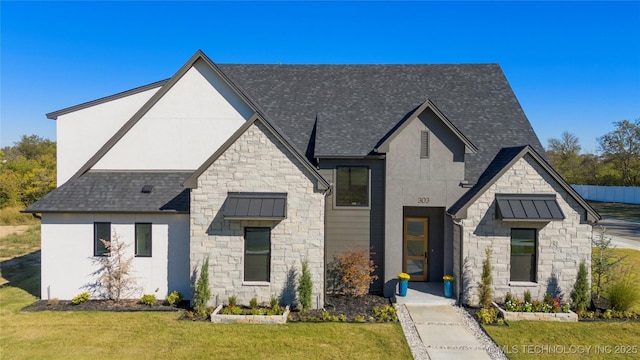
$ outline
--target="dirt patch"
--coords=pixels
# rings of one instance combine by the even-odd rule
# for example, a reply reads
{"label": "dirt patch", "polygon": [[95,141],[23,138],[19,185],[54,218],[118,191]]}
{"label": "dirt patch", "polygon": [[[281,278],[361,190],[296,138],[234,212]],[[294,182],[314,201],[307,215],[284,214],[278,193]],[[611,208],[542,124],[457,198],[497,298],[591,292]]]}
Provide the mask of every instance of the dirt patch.
{"label": "dirt patch", "polygon": [[0,239],[13,234],[17,234],[19,235],[24,233],[29,228],[35,226],[33,225],[4,225],[0,226]]}

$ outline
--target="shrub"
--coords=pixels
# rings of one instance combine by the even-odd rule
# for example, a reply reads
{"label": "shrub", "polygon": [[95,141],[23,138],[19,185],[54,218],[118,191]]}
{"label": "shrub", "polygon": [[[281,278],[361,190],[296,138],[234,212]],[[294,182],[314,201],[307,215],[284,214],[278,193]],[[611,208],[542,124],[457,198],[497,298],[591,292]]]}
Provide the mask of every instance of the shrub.
{"label": "shrub", "polygon": [[312,284],[310,269],[309,271],[308,259],[304,259],[302,263],[302,273],[299,279],[298,288],[298,293],[300,302],[302,306],[302,311],[307,311],[311,309],[313,282]]}
{"label": "shrub", "polygon": [[272,295],[270,299],[270,307],[272,308],[276,308],[274,307],[278,306],[278,298],[274,295]]}
{"label": "shrub", "polygon": [[135,288],[136,279],[133,275],[133,257],[128,255],[127,249],[129,245],[120,240],[120,236],[114,232],[112,240],[100,239],[108,252],[108,256],[101,256],[93,257],[92,261],[99,267],[92,275],[96,276],[99,280],[87,286],[91,291],[98,292],[100,296],[117,302],[130,296]]}
{"label": "shrub", "polygon": [[625,257],[617,257],[614,253],[615,246],[612,246],[611,242],[612,242],[611,238],[605,236],[605,229],[601,226],[600,234],[592,239],[592,246],[597,249],[593,253],[591,262],[593,283],[593,292],[596,297],[600,297],[601,294],[611,276],[612,271],[616,268]]}
{"label": "shrub", "polygon": [[494,308],[481,308],[476,315],[477,317],[483,325],[492,324],[496,322],[497,322],[498,316],[498,310]]}
{"label": "shrub", "polygon": [[196,315],[201,316],[206,316],[206,309],[210,296],[209,279],[208,281],[209,269],[209,258],[208,255],[202,265],[198,280],[197,281],[194,299],[194,308]]}
{"label": "shrub", "polygon": [[373,308],[373,312],[378,322],[398,322],[397,315],[394,305],[386,305],[382,307],[377,307],[377,306]]}
{"label": "shrub", "polygon": [[139,302],[146,305],[151,306],[155,305],[155,304],[157,300],[155,295],[151,294],[144,294],[141,298]]}
{"label": "shrub", "polygon": [[234,295],[230,296],[229,295],[228,302],[229,307],[233,307],[237,305],[237,297]]}
{"label": "shrub", "polygon": [[256,299],[256,297],[252,297],[250,300],[250,308],[255,309],[258,307],[257,297]]}
{"label": "shrub", "polygon": [[342,282],[342,293],[347,296],[358,297],[363,297],[368,293],[370,284],[379,277],[375,275],[370,275],[377,269],[373,261],[369,257],[370,255],[368,250],[357,247],[354,249],[348,249],[337,256],[337,260],[336,269],[340,275]]}
{"label": "shrub", "polygon": [[182,295],[181,293],[177,291],[173,291],[167,298],[166,301],[168,305],[173,306],[177,306],[182,300]]}
{"label": "shrub", "polygon": [[492,269],[491,262],[492,248],[488,247],[485,251],[486,258],[483,261],[481,281],[478,288],[478,292],[479,302],[482,308],[487,308],[491,307],[492,297]]}
{"label": "shrub", "polygon": [[85,302],[89,300],[90,296],[91,295],[87,292],[82,292],[73,298],[71,301],[73,305],[78,305]]}
{"label": "shrub", "polygon": [[589,287],[587,277],[587,271],[584,259],[580,264],[577,276],[576,281],[570,295],[574,309],[583,311],[587,309],[590,304],[590,300]]}
{"label": "shrub", "polygon": [[523,295],[525,304],[526,303],[532,303],[532,298],[531,294],[529,290],[525,290]]}
{"label": "shrub", "polygon": [[616,280],[611,283],[607,290],[607,295],[613,309],[619,311],[626,312],[636,303],[640,300],[640,290],[637,286],[637,284],[632,281],[628,273],[627,274],[623,274]]}

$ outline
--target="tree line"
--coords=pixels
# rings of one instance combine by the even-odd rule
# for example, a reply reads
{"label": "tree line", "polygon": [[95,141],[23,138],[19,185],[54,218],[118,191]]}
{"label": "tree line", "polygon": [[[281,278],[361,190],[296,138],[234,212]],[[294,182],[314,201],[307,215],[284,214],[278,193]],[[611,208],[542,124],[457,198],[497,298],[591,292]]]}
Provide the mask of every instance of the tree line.
{"label": "tree line", "polygon": [[547,154],[551,163],[564,179],[571,184],[614,186],[640,186],[640,117],[634,121],[625,120],[614,122],[614,130],[602,136],[597,138],[601,154],[580,154],[581,148],[578,137],[567,131],[563,132],[559,138],[552,138],[548,140]]}
{"label": "tree line", "polygon": [[12,146],[3,147],[0,151],[0,208],[13,207],[26,207],[42,197],[56,187],[56,142],[34,135],[23,135],[21,139]]}

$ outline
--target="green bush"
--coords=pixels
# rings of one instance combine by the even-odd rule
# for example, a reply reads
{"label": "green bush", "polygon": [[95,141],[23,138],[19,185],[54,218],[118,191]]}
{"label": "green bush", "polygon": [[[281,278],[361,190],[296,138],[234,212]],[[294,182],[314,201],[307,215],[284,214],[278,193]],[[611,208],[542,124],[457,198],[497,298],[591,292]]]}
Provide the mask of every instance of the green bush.
{"label": "green bush", "polygon": [[91,295],[87,292],[82,292],[73,298],[71,301],[73,305],[78,305],[85,302],[89,300],[90,296]]}
{"label": "green bush", "polygon": [[523,295],[525,304],[526,303],[533,303],[531,294],[529,290],[525,290]]}
{"label": "green bush", "polygon": [[499,313],[497,309],[493,308],[483,308],[479,310],[479,311],[476,315],[477,317],[483,325],[492,324],[497,322]]}
{"label": "green bush", "polygon": [[274,308],[279,305],[278,302],[278,298],[274,295],[272,295],[270,299],[270,307],[273,308]]}
{"label": "green bush", "polygon": [[306,259],[302,261],[302,273],[299,279],[298,289],[298,293],[303,312],[311,309],[313,284],[311,278],[311,274],[309,269],[308,260]]}
{"label": "green bush", "polygon": [[609,286],[607,290],[608,298],[613,309],[619,311],[626,312],[635,304],[640,300],[640,291],[635,283],[626,278],[613,281]]}
{"label": "green bush", "polygon": [[232,307],[237,305],[237,297],[234,295],[233,295],[228,298],[228,304],[231,308]]}
{"label": "green bush", "polygon": [[155,304],[157,300],[155,295],[151,294],[144,294],[141,298],[139,302],[146,305],[151,306],[155,305]]}
{"label": "green bush", "polygon": [[166,301],[168,305],[173,306],[177,306],[182,300],[182,295],[181,293],[177,291],[173,291],[167,298]]}
{"label": "green bush", "polygon": [[258,307],[257,297],[256,299],[256,297],[252,297],[250,300],[250,308],[255,309]]}
{"label": "green bush", "polygon": [[377,307],[377,306],[373,308],[373,312],[378,322],[397,322],[398,320],[395,307],[392,305],[386,305],[382,307]]}

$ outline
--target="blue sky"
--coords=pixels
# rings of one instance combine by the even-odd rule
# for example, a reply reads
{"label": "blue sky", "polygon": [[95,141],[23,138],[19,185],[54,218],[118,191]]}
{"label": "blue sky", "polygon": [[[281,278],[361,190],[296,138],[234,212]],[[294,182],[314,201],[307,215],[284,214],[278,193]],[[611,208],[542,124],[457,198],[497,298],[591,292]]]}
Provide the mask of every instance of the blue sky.
{"label": "blue sky", "polygon": [[543,145],[566,130],[578,135],[585,152],[597,152],[596,138],[613,130],[613,121],[640,118],[640,2],[307,2],[152,2],[21,2],[1,1],[0,6],[0,133],[0,146],[10,146],[24,134],[35,134],[55,140],[55,121],[46,119],[47,113],[170,77],[198,49],[202,49],[215,63],[347,63],[499,63]]}

